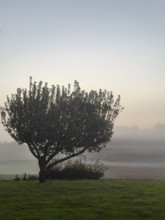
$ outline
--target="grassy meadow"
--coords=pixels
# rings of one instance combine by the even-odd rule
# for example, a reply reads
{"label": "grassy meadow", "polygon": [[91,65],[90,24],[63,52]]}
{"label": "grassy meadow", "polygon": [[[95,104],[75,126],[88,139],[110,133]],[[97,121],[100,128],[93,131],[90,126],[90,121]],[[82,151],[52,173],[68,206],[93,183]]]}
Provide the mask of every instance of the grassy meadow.
{"label": "grassy meadow", "polygon": [[57,180],[52,181],[48,181],[44,184],[39,184],[38,181],[16,181],[0,182],[0,220],[20,220],[24,219],[29,220],[43,220],[56,219],[79,220],[83,219],[86,220],[91,219],[95,220],[106,219],[113,219],[117,220],[123,219],[127,220],[132,219],[165,219],[165,181],[137,180],[77,180],[73,181]]}

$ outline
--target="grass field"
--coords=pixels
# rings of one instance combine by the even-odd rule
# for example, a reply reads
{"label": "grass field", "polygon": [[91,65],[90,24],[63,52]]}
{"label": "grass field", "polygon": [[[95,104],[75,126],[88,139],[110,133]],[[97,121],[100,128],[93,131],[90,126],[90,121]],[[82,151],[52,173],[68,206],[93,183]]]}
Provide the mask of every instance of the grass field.
{"label": "grass field", "polygon": [[55,181],[48,181],[44,184],[39,184],[38,181],[4,182],[0,182],[0,220],[20,220],[24,219],[29,220],[43,220],[56,219],[79,220],[83,219],[86,220],[90,219],[94,220],[109,219],[113,219],[118,220],[123,219],[127,220],[132,219],[165,219],[165,181],[125,180],[89,180],[71,181],[57,180]]}

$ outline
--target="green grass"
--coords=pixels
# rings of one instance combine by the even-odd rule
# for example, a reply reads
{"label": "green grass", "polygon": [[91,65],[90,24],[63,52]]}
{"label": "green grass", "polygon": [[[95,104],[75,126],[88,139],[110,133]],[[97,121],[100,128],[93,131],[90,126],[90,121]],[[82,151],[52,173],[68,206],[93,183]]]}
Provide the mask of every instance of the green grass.
{"label": "green grass", "polygon": [[85,180],[73,181],[58,180],[54,181],[48,181],[44,184],[40,184],[36,181],[6,182],[0,182],[0,220],[20,220],[24,219],[29,220],[43,220],[56,219],[60,220],[64,219],[71,220],[86,220],[90,219],[94,220],[111,219],[118,220],[123,219],[127,220],[131,219],[159,219],[157,220],[165,219],[165,181],[159,181],[127,180]]}

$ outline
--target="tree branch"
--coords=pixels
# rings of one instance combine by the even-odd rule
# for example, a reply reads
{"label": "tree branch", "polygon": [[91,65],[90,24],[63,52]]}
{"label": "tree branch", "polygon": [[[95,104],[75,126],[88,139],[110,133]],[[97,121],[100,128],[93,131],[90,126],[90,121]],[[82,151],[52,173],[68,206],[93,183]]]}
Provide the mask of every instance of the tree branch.
{"label": "tree branch", "polygon": [[87,150],[87,147],[85,148],[80,151],[76,153],[74,153],[64,158],[58,160],[52,163],[47,166],[47,170],[48,170],[59,163],[64,162],[64,161],[79,155],[83,153]]}
{"label": "tree branch", "polygon": [[48,164],[59,151],[59,146],[60,146],[58,142],[56,149],[50,156],[46,162]]}
{"label": "tree branch", "polygon": [[[37,149],[33,144],[27,143],[30,150],[34,157],[36,157],[38,160],[40,157],[40,155]],[[34,151],[35,149],[36,153]]]}

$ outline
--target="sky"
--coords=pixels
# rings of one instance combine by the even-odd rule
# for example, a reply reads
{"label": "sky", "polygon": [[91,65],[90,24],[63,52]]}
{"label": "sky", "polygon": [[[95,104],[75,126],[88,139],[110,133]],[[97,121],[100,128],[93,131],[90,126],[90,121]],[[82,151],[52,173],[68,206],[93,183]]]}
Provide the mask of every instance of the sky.
{"label": "sky", "polygon": [[[159,124],[165,124],[165,101],[164,96],[165,92],[165,88],[164,84],[165,80],[165,28],[164,24],[165,20],[165,0],[0,0],[0,106],[3,106],[7,96],[15,93],[17,88],[28,88],[29,84],[29,77],[32,76],[34,81],[41,81],[48,82],[49,86],[58,84],[66,86],[69,83],[73,84],[74,80],[79,81],[81,88],[88,91],[92,89],[96,90],[100,89],[106,89],[113,92],[114,96],[121,95],[121,104],[125,109],[119,116],[116,122],[116,126],[124,126],[129,127],[136,126],[141,129],[152,128]],[[0,126],[1,136],[4,136],[4,131]]]}

